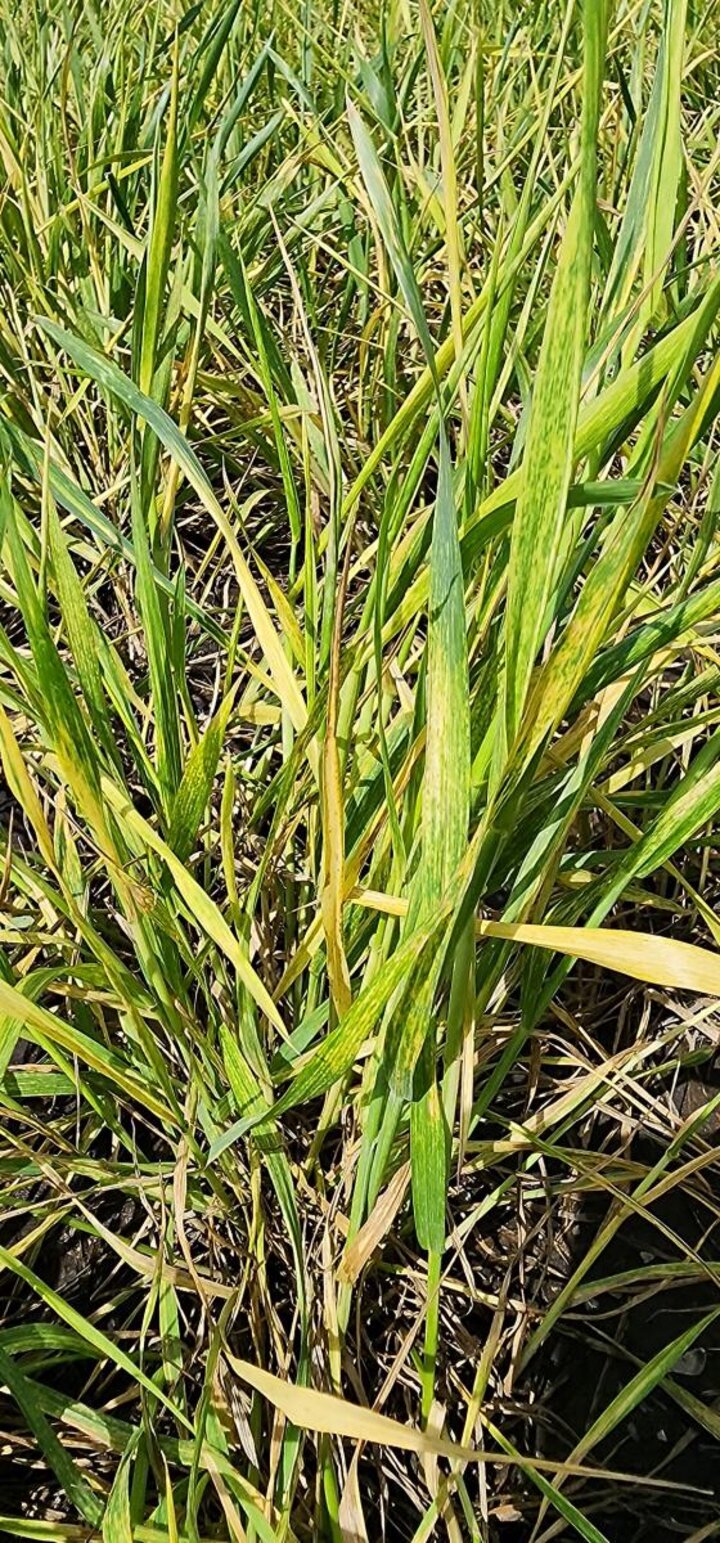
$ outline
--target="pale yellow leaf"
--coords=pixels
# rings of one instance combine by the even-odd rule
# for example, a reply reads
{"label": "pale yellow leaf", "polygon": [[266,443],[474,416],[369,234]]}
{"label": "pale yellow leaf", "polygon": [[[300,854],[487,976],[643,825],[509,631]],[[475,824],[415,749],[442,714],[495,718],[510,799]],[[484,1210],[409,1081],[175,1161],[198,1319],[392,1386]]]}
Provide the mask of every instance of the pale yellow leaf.
{"label": "pale yellow leaf", "polygon": [[476,1460],[478,1455],[473,1449],[462,1447],[448,1440],[418,1430],[368,1408],[356,1405],[343,1398],[308,1387],[298,1386],[248,1362],[227,1354],[228,1361],[239,1378],[262,1395],[293,1424],[300,1428],[324,1434],[380,1444],[414,1452],[421,1456],[431,1453],[467,1462]]}
{"label": "pale yellow leaf", "polygon": [[[506,923],[479,919],[476,923],[476,935],[493,937],[542,948],[603,966],[642,982],[674,989],[690,990],[705,995],[720,996],[720,954],[699,946],[644,932],[611,927],[599,928]],[[363,906],[401,917],[407,910],[407,900],[377,891],[355,889],[352,899]]]}
{"label": "pale yellow leaf", "polygon": [[348,1285],[353,1285],[380,1242],[391,1226],[404,1199],[410,1178],[410,1164],[406,1163],[397,1170],[386,1189],[382,1192],[365,1222],[344,1252],[337,1271],[339,1282]]}

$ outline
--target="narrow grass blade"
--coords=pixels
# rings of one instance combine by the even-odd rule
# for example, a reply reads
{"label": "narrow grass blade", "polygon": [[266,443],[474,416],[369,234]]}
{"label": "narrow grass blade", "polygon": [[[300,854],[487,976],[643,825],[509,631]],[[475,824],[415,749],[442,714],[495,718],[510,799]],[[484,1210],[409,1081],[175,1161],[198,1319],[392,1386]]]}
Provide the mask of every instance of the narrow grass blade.
{"label": "narrow grass blade", "polygon": [[290,668],[279,637],[229,522],[209,484],[189,444],[163,409],[146,396],[109,360],[47,318],[38,318],[39,325],[51,336],[58,346],[64,348],[77,366],[152,426],[160,441],[179,464],[189,482],[221,531],[232,555],[240,587],[260,643],[267,658],[281,700],[286,707],[296,729],[301,732],[306,720],[306,709],[298,683]]}
{"label": "narrow grass blade", "polygon": [[596,144],[605,41],[605,4],[600,0],[583,12],[585,56],[581,165],[578,188],[559,255],[532,398],[528,436],[512,536],[509,567],[506,636],[506,712],[508,745],[512,745],[519,727],[533,665],[540,645],[548,598],[557,574],[558,553],[572,468],[582,366],[585,348],[595,204]]}
{"label": "narrow grass blade", "polygon": [[10,1355],[0,1346],[0,1380],[5,1383],[37,1441],[45,1459],[73,1505],[91,1526],[99,1526],[104,1510],[103,1500],[92,1488],[58,1438],[35,1399],[32,1384],[27,1381]]}

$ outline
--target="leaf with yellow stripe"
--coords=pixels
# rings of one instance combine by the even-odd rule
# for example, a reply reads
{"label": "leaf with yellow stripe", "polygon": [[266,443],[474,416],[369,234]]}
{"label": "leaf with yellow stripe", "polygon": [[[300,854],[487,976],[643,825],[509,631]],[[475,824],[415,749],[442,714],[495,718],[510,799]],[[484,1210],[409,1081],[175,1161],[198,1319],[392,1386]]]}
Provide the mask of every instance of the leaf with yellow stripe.
{"label": "leaf with yellow stripe", "polygon": [[512,533],[508,578],[505,644],[505,694],[507,742],[511,748],[518,731],[533,666],[541,642],[548,601],[555,582],[567,496],[571,478],[582,369],[585,348],[595,210],[596,149],[605,43],[606,0],[585,6],[583,14],[585,61],[579,183],[562,243],[549,303],[533,392],[526,447]]}

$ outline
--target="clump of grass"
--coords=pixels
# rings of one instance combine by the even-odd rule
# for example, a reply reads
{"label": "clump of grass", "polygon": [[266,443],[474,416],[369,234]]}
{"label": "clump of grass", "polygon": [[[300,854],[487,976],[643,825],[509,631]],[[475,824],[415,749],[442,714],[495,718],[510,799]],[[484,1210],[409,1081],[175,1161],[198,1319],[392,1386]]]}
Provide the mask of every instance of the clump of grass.
{"label": "clump of grass", "polygon": [[5,782],[0,823],[0,1225],[1,1534],[63,1543],[313,1539],[706,1538],[717,1533],[718,1258],[717,1086],[720,545],[717,8],[693,2],[385,6],[379,11],[214,4],[74,7],[4,7],[0,107],[0,754]]}

